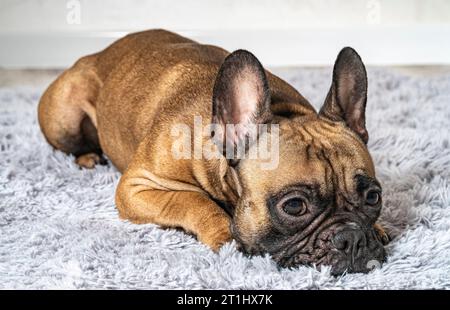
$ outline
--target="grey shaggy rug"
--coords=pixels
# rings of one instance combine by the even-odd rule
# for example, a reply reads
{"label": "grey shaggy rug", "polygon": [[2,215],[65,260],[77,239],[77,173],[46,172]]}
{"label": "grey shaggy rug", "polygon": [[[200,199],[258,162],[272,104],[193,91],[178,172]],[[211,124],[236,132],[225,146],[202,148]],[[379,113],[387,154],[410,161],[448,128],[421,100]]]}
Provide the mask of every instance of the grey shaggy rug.
{"label": "grey shaggy rug", "polygon": [[[406,76],[388,69],[370,68],[369,73],[369,95],[367,120],[370,136],[369,144],[384,191],[384,207],[380,220],[394,238],[387,247],[388,263],[368,274],[347,274],[336,278],[331,276],[327,267],[320,271],[310,267],[300,267],[293,269],[279,269],[269,257],[246,257],[237,252],[233,243],[225,246],[217,255],[191,237],[177,230],[164,230],[152,225],[135,225],[118,219],[114,203],[114,191],[120,175],[112,166],[102,166],[92,170],[80,170],[74,163],[74,158],[53,150],[45,141],[37,125],[36,112],[37,102],[43,90],[26,88],[0,89],[0,288],[47,289],[97,288],[116,289],[342,289],[450,288],[450,74],[427,78]],[[331,68],[285,71],[281,75],[296,87],[317,107],[323,102],[330,83]]]}

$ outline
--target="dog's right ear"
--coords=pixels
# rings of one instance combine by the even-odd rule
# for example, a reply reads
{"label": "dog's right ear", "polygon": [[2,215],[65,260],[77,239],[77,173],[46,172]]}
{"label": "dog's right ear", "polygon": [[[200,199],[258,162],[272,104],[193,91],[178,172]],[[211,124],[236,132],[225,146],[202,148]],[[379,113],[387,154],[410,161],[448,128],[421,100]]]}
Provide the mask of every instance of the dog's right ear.
{"label": "dog's right ear", "polygon": [[363,142],[367,144],[368,138],[368,133],[365,124],[365,111],[367,99],[367,75],[365,67],[360,57],[354,49],[346,46],[339,54],[336,60],[333,71],[333,78],[331,87],[324,104],[320,111],[321,115],[333,121],[342,121],[361,138]]}
{"label": "dog's right ear", "polygon": [[[219,137],[215,137],[226,147],[233,147],[241,143],[247,138],[250,142],[256,138],[255,133],[250,129],[251,125],[265,123],[269,121],[272,115],[270,109],[270,93],[268,83],[264,69],[256,57],[250,52],[243,50],[238,50],[226,57],[217,75],[213,91],[212,123],[219,127],[221,132]],[[236,126],[227,126],[228,124]]]}

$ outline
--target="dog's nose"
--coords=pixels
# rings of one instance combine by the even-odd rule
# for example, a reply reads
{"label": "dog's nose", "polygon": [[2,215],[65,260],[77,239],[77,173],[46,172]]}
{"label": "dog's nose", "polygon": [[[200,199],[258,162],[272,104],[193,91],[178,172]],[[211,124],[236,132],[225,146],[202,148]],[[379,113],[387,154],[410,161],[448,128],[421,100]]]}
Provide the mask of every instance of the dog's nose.
{"label": "dog's nose", "polygon": [[385,260],[386,256],[384,248],[380,241],[375,237],[376,231],[365,231],[362,229],[351,229],[347,228],[335,234],[335,235],[332,239],[332,243],[338,252],[335,257],[339,257],[333,262],[332,273],[334,275],[339,275],[346,271],[349,272],[368,272],[374,268],[380,266]]}
{"label": "dog's nose", "polygon": [[360,250],[365,248],[367,244],[365,234],[360,230],[346,230],[339,232],[335,235],[333,239],[333,243],[336,248],[337,249],[353,256],[358,256]]}

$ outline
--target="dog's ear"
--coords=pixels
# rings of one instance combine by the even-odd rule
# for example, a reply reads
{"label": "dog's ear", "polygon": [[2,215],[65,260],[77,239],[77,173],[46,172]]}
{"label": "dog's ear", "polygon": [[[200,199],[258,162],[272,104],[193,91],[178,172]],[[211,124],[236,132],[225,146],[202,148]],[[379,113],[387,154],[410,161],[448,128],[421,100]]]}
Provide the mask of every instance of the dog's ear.
{"label": "dog's ear", "polygon": [[360,57],[355,50],[349,47],[346,47],[340,51],[334,66],[332,84],[323,106],[320,111],[320,115],[325,117],[334,121],[342,121],[346,123],[348,127],[358,134],[365,144],[368,140],[368,134],[365,124],[365,112],[367,97],[367,76],[365,67]]}
{"label": "dog's ear", "polygon": [[212,123],[219,127],[221,133],[214,139],[226,147],[234,147],[248,139],[249,143],[256,138],[257,133],[251,129],[257,127],[253,125],[266,123],[271,119],[272,115],[270,109],[270,93],[267,78],[263,67],[256,57],[250,52],[243,50],[238,50],[226,57],[217,75],[213,91],[213,96]]}

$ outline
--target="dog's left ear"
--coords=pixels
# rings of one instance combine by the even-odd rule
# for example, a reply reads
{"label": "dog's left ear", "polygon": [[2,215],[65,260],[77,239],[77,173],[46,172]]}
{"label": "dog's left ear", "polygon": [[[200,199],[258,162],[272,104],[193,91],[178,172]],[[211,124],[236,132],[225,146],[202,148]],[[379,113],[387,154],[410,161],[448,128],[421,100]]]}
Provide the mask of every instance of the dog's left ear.
{"label": "dog's left ear", "polygon": [[367,99],[367,76],[365,67],[360,57],[355,50],[349,47],[345,47],[340,52],[335,62],[333,73],[333,77],[332,84],[324,104],[321,109],[319,114],[333,121],[343,121],[351,129],[367,144],[368,140],[368,133],[365,124],[365,111]]}

